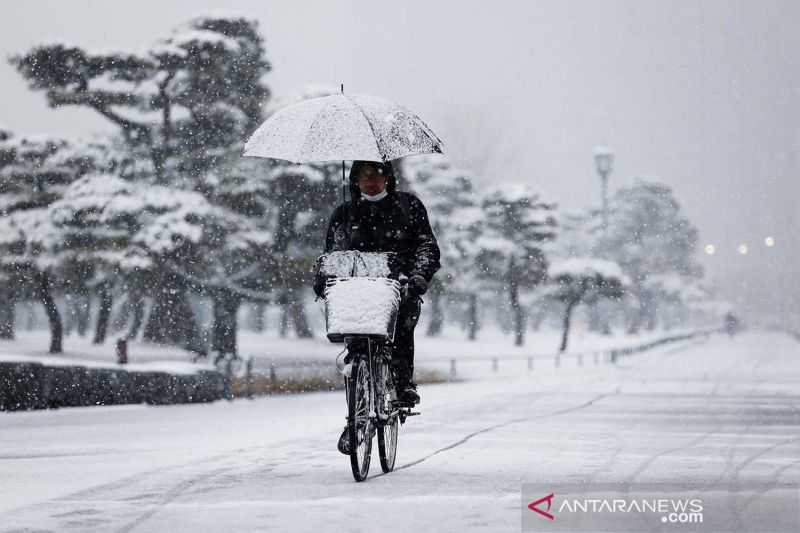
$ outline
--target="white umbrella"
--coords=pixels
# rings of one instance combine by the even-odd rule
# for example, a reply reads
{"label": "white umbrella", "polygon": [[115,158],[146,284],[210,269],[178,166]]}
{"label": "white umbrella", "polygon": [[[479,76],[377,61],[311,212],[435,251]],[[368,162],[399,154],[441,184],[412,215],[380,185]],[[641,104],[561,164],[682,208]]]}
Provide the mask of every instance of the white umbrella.
{"label": "white umbrella", "polygon": [[246,143],[244,155],[280,159],[298,163],[353,160],[362,160],[384,162],[415,154],[441,153],[443,143],[429,127],[417,116],[406,109],[382,98],[366,95],[338,95],[309,99],[282,109],[274,114],[261,125]]}

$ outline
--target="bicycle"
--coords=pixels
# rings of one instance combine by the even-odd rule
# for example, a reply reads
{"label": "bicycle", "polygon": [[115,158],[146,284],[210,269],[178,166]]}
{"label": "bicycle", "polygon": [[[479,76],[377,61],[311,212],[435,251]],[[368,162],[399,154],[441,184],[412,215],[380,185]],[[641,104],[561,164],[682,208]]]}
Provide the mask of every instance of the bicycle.
{"label": "bicycle", "polygon": [[[349,457],[353,477],[358,482],[366,480],[370,467],[373,439],[377,435],[380,464],[383,472],[388,473],[394,469],[399,428],[409,416],[419,415],[413,410],[413,405],[400,401],[396,396],[394,372],[391,367],[392,344],[400,301],[405,295],[405,285],[387,275],[388,267],[377,259],[383,254],[389,262],[390,254],[347,252],[333,252],[319,258],[322,263],[327,257],[341,262],[349,276],[342,276],[342,271],[334,269],[334,276],[327,280],[325,289],[326,319],[329,341],[344,343],[346,355],[342,362],[348,411],[346,419],[350,453]],[[364,314],[371,313],[368,320],[359,320],[358,310]],[[367,309],[352,309],[359,306],[373,308]],[[375,260],[371,265],[366,259]]]}

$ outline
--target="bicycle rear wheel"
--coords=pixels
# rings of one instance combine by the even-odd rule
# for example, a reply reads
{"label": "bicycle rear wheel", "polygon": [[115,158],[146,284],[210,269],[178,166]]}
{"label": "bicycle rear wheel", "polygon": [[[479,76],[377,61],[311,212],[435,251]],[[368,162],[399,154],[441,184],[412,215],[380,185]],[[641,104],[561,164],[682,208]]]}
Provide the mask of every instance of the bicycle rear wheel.
{"label": "bicycle rear wheel", "polygon": [[374,430],[372,421],[370,417],[370,400],[371,392],[369,366],[366,357],[358,357],[353,363],[348,390],[348,424],[350,444],[350,460],[352,472],[355,480],[360,482],[366,479],[369,471],[373,434]]}

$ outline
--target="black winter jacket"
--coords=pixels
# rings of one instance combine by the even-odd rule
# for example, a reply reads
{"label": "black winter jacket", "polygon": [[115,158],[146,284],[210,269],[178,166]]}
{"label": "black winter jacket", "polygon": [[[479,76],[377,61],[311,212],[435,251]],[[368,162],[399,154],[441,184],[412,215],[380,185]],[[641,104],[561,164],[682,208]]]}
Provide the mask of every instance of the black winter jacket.
{"label": "black winter jacket", "polygon": [[[414,194],[394,190],[386,189],[389,193],[386,197],[376,202],[367,201],[353,194],[354,200],[339,205],[332,214],[326,235],[325,252],[348,250],[354,250],[370,252],[397,252],[399,270],[410,277],[420,274],[429,282],[440,267],[440,250],[428,218],[427,212],[422,202]],[[345,227],[345,217],[349,218],[349,237]]]}

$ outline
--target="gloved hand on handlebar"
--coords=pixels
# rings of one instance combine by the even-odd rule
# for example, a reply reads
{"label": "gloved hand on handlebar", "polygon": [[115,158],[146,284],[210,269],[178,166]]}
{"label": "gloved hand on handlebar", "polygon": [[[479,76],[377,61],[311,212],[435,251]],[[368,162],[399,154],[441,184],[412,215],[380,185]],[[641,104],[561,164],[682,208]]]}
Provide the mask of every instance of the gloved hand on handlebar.
{"label": "gloved hand on handlebar", "polygon": [[314,279],[313,289],[318,298],[324,299],[324,293],[328,276],[316,273]]}
{"label": "gloved hand on handlebar", "polygon": [[428,283],[426,279],[421,275],[417,274],[409,278],[407,287],[407,291],[409,295],[414,296],[421,296],[425,294],[428,288]]}

